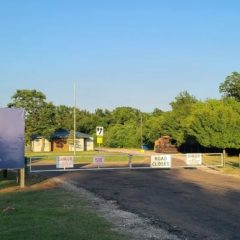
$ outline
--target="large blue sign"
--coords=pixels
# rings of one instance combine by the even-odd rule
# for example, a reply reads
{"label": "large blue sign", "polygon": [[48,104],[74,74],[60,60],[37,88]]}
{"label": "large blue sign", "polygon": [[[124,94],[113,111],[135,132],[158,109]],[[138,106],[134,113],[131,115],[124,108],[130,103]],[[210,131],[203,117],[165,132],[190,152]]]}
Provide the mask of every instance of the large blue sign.
{"label": "large blue sign", "polygon": [[24,138],[25,128],[24,113],[24,109],[4,108],[0,108],[0,169],[15,169],[24,168]]}

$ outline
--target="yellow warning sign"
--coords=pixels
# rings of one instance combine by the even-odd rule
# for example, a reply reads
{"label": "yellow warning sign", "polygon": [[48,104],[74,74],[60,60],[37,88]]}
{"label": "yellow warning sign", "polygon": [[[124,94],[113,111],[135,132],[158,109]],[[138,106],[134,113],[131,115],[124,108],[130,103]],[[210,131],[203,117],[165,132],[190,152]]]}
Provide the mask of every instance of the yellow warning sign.
{"label": "yellow warning sign", "polygon": [[97,142],[98,144],[102,144],[103,142],[103,137],[97,137]]}

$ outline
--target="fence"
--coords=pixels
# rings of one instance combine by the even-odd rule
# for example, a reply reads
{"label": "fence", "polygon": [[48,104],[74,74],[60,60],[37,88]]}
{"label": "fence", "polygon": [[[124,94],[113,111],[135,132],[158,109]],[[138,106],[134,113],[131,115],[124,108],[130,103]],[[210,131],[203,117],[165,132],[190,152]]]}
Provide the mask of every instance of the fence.
{"label": "fence", "polygon": [[85,154],[74,156],[50,156],[40,156],[30,157],[28,161],[28,167],[30,172],[72,171],[81,171],[85,170],[92,171],[97,170],[132,169],[164,169],[187,168],[197,168],[205,166],[220,167],[224,167],[224,159],[222,153],[192,154],[154,154],[150,155],[146,154],[133,154],[113,153],[97,152],[99,153]]}

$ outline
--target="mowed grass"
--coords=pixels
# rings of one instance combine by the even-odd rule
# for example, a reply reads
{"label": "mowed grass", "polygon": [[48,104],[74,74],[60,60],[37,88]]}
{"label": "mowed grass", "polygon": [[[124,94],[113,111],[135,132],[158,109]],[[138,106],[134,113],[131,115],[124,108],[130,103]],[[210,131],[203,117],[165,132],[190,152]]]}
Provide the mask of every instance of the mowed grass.
{"label": "mowed grass", "polygon": [[[94,167],[93,160],[94,156],[103,156],[104,158],[104,165],[101,167],[117,166],[121,166],[125,167],[128,166],[129,160],[129,155],[125,153],[102,152],[95,151],[92,151],[88,152],[77,152],[74,161],[74,165],[75,163],[77,168],[79,167],[78,164],[82,165],[82,167]],[[45,165],[51,166],[55,166],[56,164],[56,157],[59,156],[73,156],[72,152],[55,153],[49,152],[51,153],[29,153],[25,155],[28,157],[28,162],[30,166],[30,157],[31,159],[31,164],[35,170],[39,168],[40,169]],[[132,159],[133,164],[143,164],[150,158],[143,155],[136,155],[138,156],[133,156]]]}
{"label": "mowed grass", "polygon": [[16,186],[17,184],[17,172],[13,171],[15,172],[11,171],[8,171],[7,178],[5,178],[3,177],[3,173],[0,169],[0,189],[8,188],[9,187]]}
{"label": "mowed grass", "polygon": [[225,159],[225,168],[222,169],[222,172],[229,174],[239,175],[240,177],[240,158],[236,156],[227,156]]}
{"label": "mowed grass", "polygon": [[76,196],[68,192],[61,188],[51,188],[53,189],[23,191],[11,193],[0,193],[0,239],[3,240],[56,240],[64,240],[68,239],[75,240],[122,240],[127,238],[113,231],[110,223],[106,222],[103,218],[99,216],[92,210],[81,200]]}

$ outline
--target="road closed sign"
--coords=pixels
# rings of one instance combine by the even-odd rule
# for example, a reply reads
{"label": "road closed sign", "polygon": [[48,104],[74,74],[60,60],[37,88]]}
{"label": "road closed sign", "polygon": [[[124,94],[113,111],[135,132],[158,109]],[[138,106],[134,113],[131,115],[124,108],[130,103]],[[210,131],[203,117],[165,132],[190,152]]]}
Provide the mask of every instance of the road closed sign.
{"label": "road closed sign", "polygon": [[93,161],[93,163],[99,166],[104,164],[104,157],[102,156],[94,156]]}
{"label": "road closed sign", "polygon": [[187,154],[186,157],[186,161],[187,165],[201,165],[202,163],[202,154],[194,153],[193,154],[191,153],[192,154]]}
{"label": "road closed sign", "polygon": [[151,168],[171,168],[171,155],[152,155],[151,158]]}
{"label": "road closed sign", "polygon": [[60,156],[56,157],[56,168],[73,168],[74,166],[74,156]]}

